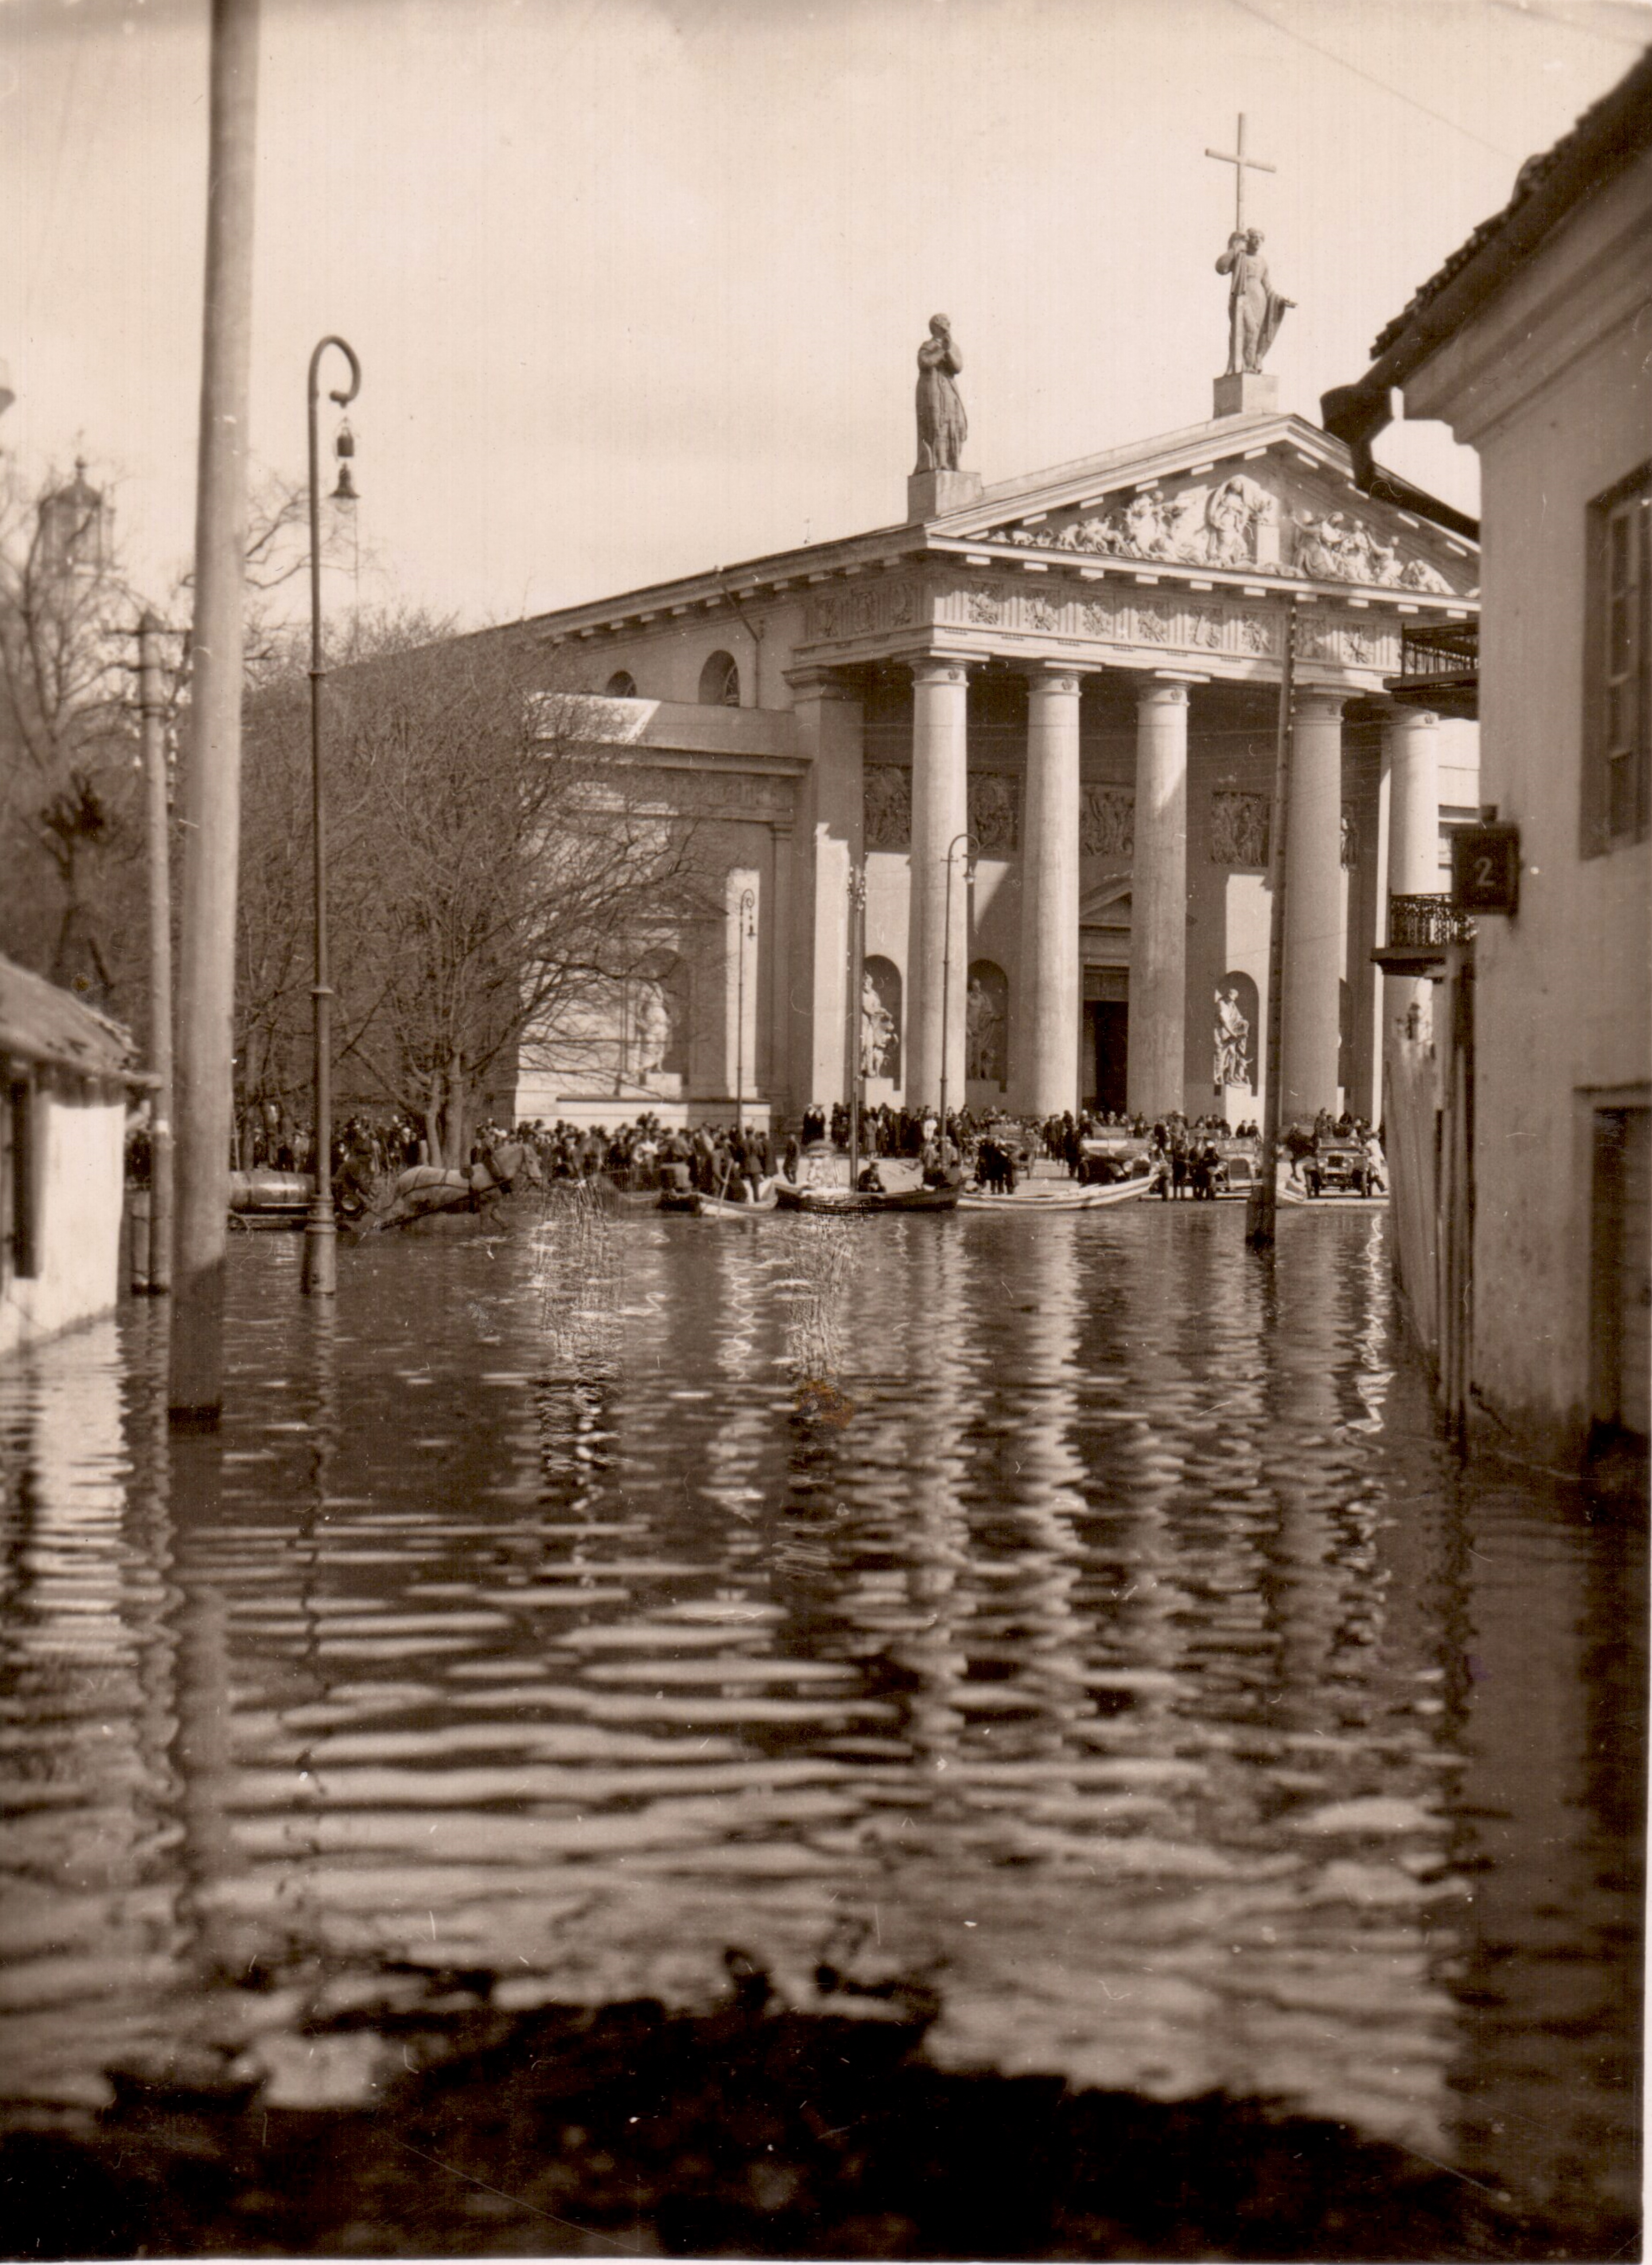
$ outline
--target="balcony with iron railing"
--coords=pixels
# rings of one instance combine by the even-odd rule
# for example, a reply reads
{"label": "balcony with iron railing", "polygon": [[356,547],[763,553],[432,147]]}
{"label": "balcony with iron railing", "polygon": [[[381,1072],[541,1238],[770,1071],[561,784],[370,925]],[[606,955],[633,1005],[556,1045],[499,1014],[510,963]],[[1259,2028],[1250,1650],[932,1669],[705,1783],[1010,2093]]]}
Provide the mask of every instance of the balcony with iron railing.
{"label": "balcony with iron railing", "polygon": [[1401,673],[1386,680],[1386,688],[1394,698],[1407,705],[1430,708],[1452,717],[1474,718],[1478,712],[1479,623],[1477,619],[1425,623],[1406,623],[1401,630]]}
{"label": "balcony with iron railing", "polygon": [[1472,944],[1476,932],[1472,918],[1453,905],[1450,895],[1394,893],[1388,899],[1387,943],[1372,954],[1376,963],[1390,974],[1430,975],[1443,972],[1450,947]]}

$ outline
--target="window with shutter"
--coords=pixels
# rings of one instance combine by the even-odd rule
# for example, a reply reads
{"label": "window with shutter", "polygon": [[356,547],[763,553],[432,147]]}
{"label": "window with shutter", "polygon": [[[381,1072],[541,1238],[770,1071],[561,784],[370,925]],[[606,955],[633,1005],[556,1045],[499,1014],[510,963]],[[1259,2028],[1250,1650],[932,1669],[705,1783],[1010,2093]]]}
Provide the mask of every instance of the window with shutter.
{"label": "window with shutter", "polygon": [[1594,856],[1646,837],[1652,811],[1652,472],[1646,468],[1590,506],[1587,610],[1586,700],[1583,783],[1583,853]]}

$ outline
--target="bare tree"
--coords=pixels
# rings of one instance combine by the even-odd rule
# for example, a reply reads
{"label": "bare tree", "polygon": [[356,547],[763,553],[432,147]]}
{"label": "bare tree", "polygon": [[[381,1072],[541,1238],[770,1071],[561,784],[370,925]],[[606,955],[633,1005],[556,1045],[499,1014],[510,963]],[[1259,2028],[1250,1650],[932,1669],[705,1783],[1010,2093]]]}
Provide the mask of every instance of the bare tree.
{"label": "bare tree", "polygon": [[128,870],[142,840],[136,829],[136,738],[116,633],[127,599],[113,550],[105,501],[78,468],[72,484],[54,475],[32,492],[11,470],[0,490],[0,822],[10,881],[0,915],[0,936],[6,950],[106,1002],[120,990],[123,960],[119,935],[141,899],[141,885]]}
{"label": "bare tree", "polygon": [[[600,710],[568,673],[508,630],[459,637],[428,634],[436,625],[418,615],[368,623],[355,634],[356,659],[331,676],[328,700],[329,889],[338,1050],[387,1101],[425,1124],[433,1155],[463,1156],[477,1100],[514,1065],[525,1036],[607,997],[656,950],[662,929],[690,926],[710,912],[695,822],[665,811],[600,737]],[[308,820],[298,817],[307,786],[308,710],[291,676],[261,693],[251,714],[238,1044],[250,1093],[301,1090],[302,1037],[308,1025]]]}
{"label": "bare tree", "polygon": [[[32,489],[11,466],[0,485],[0,848],[10,883],[0,900],[0,950],[130,1014],[145,974],[142,805],[133,631],[144,599],[131,586],[113,538],[107,498],[88,485],[80,466],[72,483],[54,473]],[[276,593],[301,570],[307,557],[303,486],[268,476],[253,499],[247,555],[251,652],[261,657],[281,651]],[[186,633],[163,636],[161,679],[166,726],[174,737],[187,696],[190,657]],[[156,608],[166,620],[187,620],[188,573],[178,574]]]}

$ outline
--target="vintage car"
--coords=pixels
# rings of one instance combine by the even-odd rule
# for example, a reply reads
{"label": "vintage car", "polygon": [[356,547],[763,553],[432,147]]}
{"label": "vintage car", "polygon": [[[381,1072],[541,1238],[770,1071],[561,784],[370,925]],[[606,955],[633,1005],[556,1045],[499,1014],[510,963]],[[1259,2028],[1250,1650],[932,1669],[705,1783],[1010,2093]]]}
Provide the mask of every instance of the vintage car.
{"label": "vintage car", "polygon": [[1365,1197],[1372,1191],[1372,1175],[1362,1146],[1353,1141],[1321,1140],[1315,1152],[1303,1156],[1299,1167],[1300,1176],[1310,1197],[1343,1194]]}

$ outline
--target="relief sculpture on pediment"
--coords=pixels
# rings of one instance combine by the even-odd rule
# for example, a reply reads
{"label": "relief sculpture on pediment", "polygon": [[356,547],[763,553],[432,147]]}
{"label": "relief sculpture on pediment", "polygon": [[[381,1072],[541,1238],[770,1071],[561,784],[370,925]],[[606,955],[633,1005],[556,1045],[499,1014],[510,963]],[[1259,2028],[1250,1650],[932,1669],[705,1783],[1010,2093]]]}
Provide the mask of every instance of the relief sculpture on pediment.
{"label": "relief sculpture on pediment", "polygon": [[1422,557],[1401,560],[1397,540],[1387,540],[1379,526],[1341,509],[1320,515],[1306,510],[1282,516],[1278,498],[1245,474],[1235,474],[1213,487],[1198,484],[1168,493],[1152,484],[1127,496],[1102,513],[1054,528],[1046,523],[1002,527],[985,532],[984,541],[1196,565],[1259,570],[1317,580],[1343,581],[1437,595],[1452,595],[1452,586],[1432,563]]}
{"label": "relief sculpture on pediment", "polygon": [[1089,784],[1082,788],[1081,812],[1081,848],[1082,854],[1128,861],[1133,855],[1134,794],[1129,788]]}

